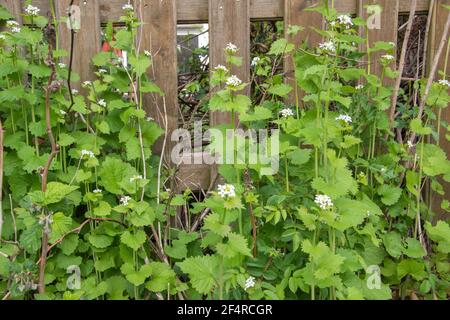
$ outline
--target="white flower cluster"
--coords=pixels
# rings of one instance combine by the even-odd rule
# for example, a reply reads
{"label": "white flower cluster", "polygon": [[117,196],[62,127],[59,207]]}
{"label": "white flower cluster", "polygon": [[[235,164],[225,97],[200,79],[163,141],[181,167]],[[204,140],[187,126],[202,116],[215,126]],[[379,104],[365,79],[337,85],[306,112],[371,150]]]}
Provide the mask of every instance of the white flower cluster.
{"label": "white flower cluster", "polygon": [[450,87],[450,82],[447,80],[442,79],[438,81],[439,84],[445,86]]}
{"label": "white flower cluster", "polygon": [[122,196],[120,199],[120,203],[124,206],[128,206],[130,200],[132,200],[132,198],[128,196]]}
{"label": "white flower cluster", "polygon": [[93,193],[98,194],[102,193],[102,190],[100,189],[95,189],[94,188]]}
{"label": "white flower cluster", "polygon": [[251,66],[253,66],[253,67],[258,65],[261,60],[261,58],[259,57],[255,57],[252,59]]}
{"label": "white flower cluster", "polygon": [[361,90],[364,89],[364,85],[360,84],[355,87],[357,90]]}
{"label": "white flower cluster", "polygon": [[320,208],[324,210],[328,210],[332,208],[333,207],[333,203],[330,197],[326,195],[316,195],[315,199],[315,203],[319,205]]}
{"label": "white flower cluster", "polygon": [[224,71],[226,74],[228,71],[228,69],[224,66],[220,64],[216,66],[215,69],[217,71]]}
{"label": "white flower cluster", "polygon": [[147,50],[145,50],[144,53],[145,56],[150,57],[151,57],[151,52]]}
{"label": "white flower cluster", "polygon": [[218,185],[218,193],[222,198],[231,197],[235,197],[236,195],[234,186],[229,184],[224,184],[226,185]]}
{"label": "white flower cluster", "polygon": [[414,148],[414,145],[412,141],[408,140],[407,143],[408,148],[410,149]]}
{"label": "white flower cluster", "polygon": [[94,158],[95,156],[93,152],[91,151],[90,151],[83,149],[81,152],[82,157],[88,156],[90,158]]}
{"label": "white flower cluster", "polygon": [[336,117],[336,121],[342,121],[348,124],[352,123],[352,118],[350,116],[346,115],[338,115],[340,116]]}
{"label": "white flower cluster", "polygon": [[281,113],[282,117],[287,118],[291,116],[295,116],[294,115],[293,111],[289,108],[285,108],[280,111],[280,115]]}
{"label": "white flower cluster", "polygon": [[244,289],[247,290],[254,287],[255,285],[255,278],[252,276],[251,276],[247,279],[246,280],[245,284]]}
{"label": "white flower cluster", "polygon": [[88,87],[92,85],[92,82],[90,81],[84,81],[82,84],[83,87]]}
{"label": "white flower cluster", "polygon": [[234,44],[230,42],[230,43],[227,44],[226,49],[229,53],[236,53],[238,51],[238,47]]}
{"label": "white flower cluster", "polygon": [[125,4],[122,8],[123,11],[129,12],[134,11],[134,9],[133,5],[129,4]]}
{"label": "white flower cluster", "polygon": [[62,68],[66,68],[66,64],[62,63],[58,63],[59,68],[64,69]]}
{"label": "white flower cluster", "polygon": [[18,22],[14,20],[9,20],[8,22],[7,20],[6,26],[11,29],[11,32],[15,33],[19,33],[21,30],[20,26]]}
{"label": "white flower cluster", "polygon": [[136,175],[132,177],[131,176],[130,181],[131,183],[137,181],[137,180],[141,180],[143,179],[142,175]]}
{"label": "white flower cluster", "polygon": [[73,95],[77,95],[79,91],[76,89],[72,89],[72,91],[71,91]]}
{"label": "white flower cluster", "polygon": [[64,116],[68,113],[67,112],[63,110],[60,110],[60,114]]}
{"label": "white flower cluster", "polygon": [[38,16],[38,15],[40,11],[40,9],[30,4],[31,5],[29,5],[24,9],[26,14],[30,16]]}
{"label": "white flower cluster", "polygon": [[101,74],[106,74],[108,71],[105,69],[100,69],[97,71]]}
{"label": "white flower cluster", "polygon": [[233,87],[237,87],[242,84],[242,82],[236,75],[232,75],[232,76],[227,78],[226,83],[229,86]]}
{"label": "white flower cluster", "polygon": [[348,29],[352,26],[354,25],[352,19],[349,15],[341,15],[337,17],[338,23],[346,27],[346,29]]}
{"label": "white flower cluster", "polygon": [[103,99],[102,99],[98,101],[98,105],[105,108],[107,105],[106,101]]}
{"label": "white flower cluster", "polygon": [[335,52],[336,50],[336,49],[335,45],[333,41],[328,41],[319,44],[319,49],[324,50],[322,51]]}
{"label": "white flower cluster", "polygon": [[395,57],[391,55],[387,54],[385,56],[384,54],[381,58],[388,61],[391,61],[395,59]]}

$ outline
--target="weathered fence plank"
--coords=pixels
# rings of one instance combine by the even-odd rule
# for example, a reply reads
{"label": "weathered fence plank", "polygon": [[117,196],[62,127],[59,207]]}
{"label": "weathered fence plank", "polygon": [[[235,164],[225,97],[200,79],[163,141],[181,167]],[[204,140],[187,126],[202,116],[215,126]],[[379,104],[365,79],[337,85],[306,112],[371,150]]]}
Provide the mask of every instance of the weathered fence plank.
{"label": "weathered fence plank", "polygon": [[[80,80],[72,86],[80,90],[80,84],[85,81],[90,81],[95,79],[94,68],[91,62],[92,57],[100,52],[101,44],[101,35],[99,5],[99,0],[91,0],[86,2],[80,1],[75,1],[74,4],[78,5],[80,9],[80,29],[75,33],[73,51],[73,59],[72,70],[79,75]],[[70,4],[70,0],[60,0],[55,2],[55,10],[57,18],[59,22],[59,48],[67,51],[69,55],[62,60],[65,64],[69,65],[69,59],[71,47],[71,31],[66,21],[68,14],[67,10]]]}
{"label": "weathered fence plank", "polygon": [[22,12],[22,8],[21,3],[16,0],[0,0],[0,5],[4,6],[7,10],[8,9],[11,14],[15,17],[16,21],[20,24],[22,24],[22,18],[21,14]]}
{"label": "weathered fence plank", "polygon": [[[177,9],[178,23],[195,23],[208,21],[208,0],[177,0]],[[250,16],[252,20],[282,20],[284,16],[284,0],[250,0]],[[101,22],[118,21],[120,16],[123,15],[122,6],[129,2],[126,0],[99,0],[100,6]],[[357,13],[357,0],[339,0],[335,2],[336,8],[339,12],[353,14]],[[33,3],[40,8],[43,12],[47,12],[49,8],[49,0],[34,0]],[[409,6],[410,0],[400,0],[399,12],[404,13],[409,12]],[[428,11],[429,0],[418,0],[417,11]],[[27,0],[20,0],[23,3]],[[17,1],[10,0],[12,3]]]}
{"label": "weathered fence plank", "polygon": [[[322,16],[316,12],[305,11],[305,9],[311,8],[320,5],[322,1],[320,0],[285,0],[285,10],[284,14],[285,30],[285,36],[290,43],[294,43],[297,49],[301,45],[303,41],[307,41],[310,47],[316,46],[323,38],[311,28],[322,29],[323,23]],[[286,76],[286,83],[296,89],[288,96],[288,102],[292,104],[297,104],[297,98],[300,96],[296,82],[295,77],[294,63],[291,55],[287,55],[284,61],[284,65]],[[290,35],[288,32],[289,26],[294,26],[296,25],[301,26],[305,29],[299,32],[295,35]]]}
{"label": "weathered fence plank", "polygon": [[[399,0],[357,0],[358,11],[358,15],[367,20],[369,17],[368,26],[364,29],[366,33],[361,36],[368,38],[368,43],[371,48],[374,43],[380,41],[397,43],[398,25]],[[381,52],[380,52],[370,54],[370,63],[367,68],[373,74],[381,76],[382,66],[380,63],[380,57],[385,53]],[[382,10],[379,22],[380,22],[379,26],[376,25],[376,18],[372,21],[369,16],[366,6],[375,4],[380,5]],[[391,66],[394,70],[397,67],[394,61]],[[367,49],[364,43],[361,50],[367,50]],[[392,83],[392,80],[388,81],[384,80],[388,83]]]}
{"label": "weathered fence plank", "polygon": [[167,133],[165,139],[160,139],[155,147],[155,151],[160,152],[164,146],[164,161],[166,166],[171,167],[170,154],[172,149],[171,134],[178,126],[178,88],[177,65],[177,45],[176,2],[169,0],[161,0],[157,1],[147,0],[134,0],[134,6],[138,16],[142,19],[143,23],[140,44],[140,52],[146,50],[151,52],[153,61],[152,67],[147,74],[161,89],[165,93],[163,98],[156,94],[146,94],[144,100],[144,108],[149,115],[154,118]]}

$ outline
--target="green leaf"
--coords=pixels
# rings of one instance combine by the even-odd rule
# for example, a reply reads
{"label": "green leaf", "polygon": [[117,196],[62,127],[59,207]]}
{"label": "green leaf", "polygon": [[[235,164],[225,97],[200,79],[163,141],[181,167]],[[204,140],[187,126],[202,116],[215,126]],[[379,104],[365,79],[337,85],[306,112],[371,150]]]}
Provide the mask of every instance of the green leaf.
{"label": "green leaf", "polygon": [[294,50],[295,46],[287,41],[286,39],[282,38],[283,39],[276,40],[276,41],[272,43],[270,50],[268,54],[271,55],[280,55],[282,54],[292,52],[290,51]]}
{"label": "green leaf", "polygon": [[416,118],[411,121],[410,126],[411,130],[415,133],[421,135],[427,135],[432,133],[432,129],[429,127],[424,127],[420,119],[419,119]]}
{"label": "green leaf", "polygon": [[311,157],[312,150],[310,149],[295,149],[297,150],[291,152],[287,155],[289,159],[293,165],[300,166],[305,164],[308,163]]}
{"label": "green leaf", "polygon": [[450,253],[450,226],[446,222],[439,220],[435,226],[433,226],[428,222],[425,223],[425,229],[430,239],[437,243],[437,250],[442,253],[446,254]]}
{"label": "green leaf", "polygon": [[113,242],[114,238],[107,235],[99,234],[89,234],[88,236],[88,240],[93,246],[97,248],[102,249],[109,247]]}
{"label": "green leaf", "polygon": [[143,284],[146,280],[152,274],[153,270],[151,265],[147,264],[142,266],[139,271],[135,271],[134,269],[134,265],[130,263],[125,263],[121,268],[122,273],[125,275],[127,280],[135,286],[139,286]]}
{"label": "green leaf", "polygon": [[139,56],[141,57],[136,58],[135,56],[131,56],[129,60],[130,64],[134,69],[138,77],[141,77],[147,70],[151,65],[151,59],[144,55]]}
{"label": "green leaf", "polygon": [[53,218],[53,222],[51,225],[50,243],[52,243],[68,233],[71,229],[72,223],[72,218],[66,216],[61,212],[57,212],[59,213],[55,213],[52,217]]}
{"label": "green leaf", "polygon": [[146,239],[146,235],[144,231],[140,230],[139,230],[135,232],[125,231],[121,236],[121,241],[126,245],[136,251],[145,243]]}
{"label": "green leaf", "polygon": [[105,217],[111,214],[111,207],[108,203],[104,201],[100,201],[98,205],[93,211],[94,215],[100,217]]}
{"label": "green leaf", "polygon": [[239,120],[243,122],[258,121],[264,120],[272,118],[272,111],[266,108],[260,106],[256,106],[253,113],[251,114],[240,114]]}
{"label": "green leaf", "polygon": [[425,256],[426,255],[426,251],[425,250],[418,240],[413,238],[408,238],[406,241],[407,246],[403,251],[404,254],[411,258],[421,258]]}
{"label": "green leaf", "polygon": [[195,290],[202,294],[208,294],[212,291],[216,284],[215,277],[217,275],[217,271],[219,267],[219,261],[217,256],[206,255],[204,256],[194,257],[188,258],[182,262],[176,264],[181,268],[182,272],[189,275],[191,284]]}
{"label": "green leaf", "polygon": [[58,144],[62,147],[66,147],[73,144],[76,140],[70,135],[65,133],[61,133],[59,136]]}
{"label": "green leaf", "polygon": [[292,90],[292,88],[290,85],[282,84],[277,84],[272,86],[268,89],[268,93],[282,97],[284,97],[288,95]]}
{"label": "green leaf", "polygon": [[378,193],[381,197],[381,201],[387,206],[391,206],[397,203],[402,193],[402,189],[395,186],[389,185],[383,185],[378,188]]}
{"label": "green leaf", "polygon": [[241,254],[245,256],[251,256],[250,248],[249,250],[247,240],[241,235],[233,233],[229,233],[226,242],[217,244],[217,252],[226,258],[234,258],[237,254]]}
{"label": "green leaf", "polygon": [[149,264],[152,271],[150,280],[146,284],[147,289],[153,292],[160,292],[168,290],[170,288],[174,288],[176,279],[176,275],[175,273],[168,264],[160,262],[153,262]]}
{"label": "green leaf", "polygon": [[396,232],[391,232],[386,234],[382,236],[384,247],[385,245],[386,250],[392,257],[399,258],[404,250],[404,248],[402,244],[402,239],[400,234]]}
{"label": "green leaf", "polygon": [[103,163],[99,172],[100,179],[100,184],[109,192],[116,194],[122,194],[122,182],[128,178],[136,174],[136,170],[129,164],[122,161],[123,160],[107,157]]}
{"label": "green leaf", "polygon": [[204,228],[213,232],[223,237],[227,236],[231,231],[231,230],[230,226],[221,222],[219,214],[213,213],[206,217],[204,221]]}
{"label": "green leaf", "polygon": [[72,255],[75,251],[78,246],[79,241],[78,236],[77,234],[68,234],[63,240],[59,246],[64,255]]}
{"label": "green leaf", "polygon": [[407,275],[410,275],[415,279],[419,281],[423,279],[428,275],[425,271],[425,266],[423,262],[409,259],[406,259],[406,260],[399,261],[401,262],[397,265],[397,272],[399,279],[400,279]]}
{"label": "green leaf", "polygon": [[45,197],[44,204],[48,205],[50,204],[57,203],[64,199],[66,197],[71,193],[79,188],[80,187],[74,186],[72,186],[64,184],[57,182],[50,182],[47,184],[47,188],[45,192]]}

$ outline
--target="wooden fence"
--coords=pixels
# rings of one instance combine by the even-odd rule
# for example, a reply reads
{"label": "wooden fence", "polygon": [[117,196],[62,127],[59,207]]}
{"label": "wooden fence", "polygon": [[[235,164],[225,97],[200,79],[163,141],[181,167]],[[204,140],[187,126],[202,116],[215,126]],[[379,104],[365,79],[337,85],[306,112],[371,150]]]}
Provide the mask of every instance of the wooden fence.
{"label": "wooden fence", "polygon": [[[309,27],[321,28],[324,24],[319,15],[304,10],[309,7],[318,4],[322,0],[135,0],[131,2],[144,22],[141,49],[156,53],[154,57],[154,66],[149,75],[165,91],[165,111],[162,103],[153,99],[146,99],[146,111],[161,124],[165,123],[163,114],[167,115],[167,126],[170,132],[177,127],[178,104],[177,73],[177,24],[209,22],[210,44],[210,62],[213,66],[223,62],[223,49],[229,41],[240,47],[240,54],[244,59],[243,67],[235,71],[239,78],[245,80],[250,80],[250,21],[283,20],[286,25],[301,25],[307,28],[289,40],[297,44],[306,39],[313,45],[321,40]],[[94,79],[93,70],[89,60],[100,50],[101,25],[109,21],[117,21],[123,13],[122,7],[128,0],[75,0],[74,4],[81,8],[81,29],[76,35],[76,42],[74,56],[74,71],[80,75],[81,81]],[[398,18],[400,14],[408,14],[413,0],[334,0],[335,6],[339,12],[366,17],[366,5],[379,4],[384,8],[381,14],[381,29],[369,30],[369,43],[380,41],[391,41],[397,44]],[[432,60],[442,35],[444,25],[449,11],[440,8],[441,4],[450,5],[450,0],[417,0],[416,13],[432,12],[433,20],[427,49],[428,55],[428,66]],[[182,165],[177,176],[184,186],[194,189],[207,189],[211,181],[213,169],[205,165]],[[0,0],[19,20],[24,1],[14,0]],[[60,46],[67,51],[70,47],[69,32],[65,24],[60,24]],[[65,16],[70,0],[53,0],[58,18]],[[211,124],[228,123],[231,118],[229,114],[215,113],[211,115]],[[42,15],[50,11],[50,0],[34,0],[33,4],[41,9]],[[292,64],[286,59],[285,66],[288,75],[292,73]],[[444,119],[450,123],[450,110],[445,110]],[[445,148],[450,152],[450,144],[444,139]],[[379,72],[379,66],[374,65],[372,70]],[[445,64],[442,56],[441,70]]]}

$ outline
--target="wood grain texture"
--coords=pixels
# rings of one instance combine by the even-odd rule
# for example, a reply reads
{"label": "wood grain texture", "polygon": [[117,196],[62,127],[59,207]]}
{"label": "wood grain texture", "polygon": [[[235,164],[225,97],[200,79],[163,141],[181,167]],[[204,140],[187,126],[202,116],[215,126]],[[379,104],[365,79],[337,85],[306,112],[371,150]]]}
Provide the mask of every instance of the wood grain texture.
{"label": "wood grain texture", "polygon": [[[208,0],[177,0],[177,9],[178,23],[190,23],[207,22],[209,17],[208,10]],[[250,16],[252,20],[282,20],[284,16],[284,0],[245,0],[250,2]],[[104,23],[110,21],[118,21],[120,16],[123,14],[122,10],[122,6],[128,2],[128,0],[99,0],[101,20]],[[357,13],[357,0],[336,0],[336,9],[340,12],[353,14]],[[33,3],[40,8],[45,14],[49,8],[49,0],[34,0]],[[401,13],[408,13],[410,0],[400,0],[399,9]],[[417,11],[428,11],[429,0],[419,0],[418,3]],[[19,0],[7,0],[11,2],[16,2]],[[20,0],[23,4],[26,0]]]}
{"label": "wood grain texture", "polygon": [[[81,83],[85,81],[90,81],[95,79],[93,64],[91,62],[93,56],[100,52],[101,44],[101,26],[98,0],[90,0],[85,3],[81,0],[75,0],[74,5],[80,6],[81,16],[81,24],[80,29],[76,32],[74,40],[73,65],[72,70],[79,75],[80,79],[77,83],[74,83],[73,87],[81,91]],[[67,10],[70,4],[70,0],[60,0],[55,2],[55,9],[57,17],[59,21],[59,49],[65,49],[70,55],[71,41],[71,31],[65,21],[68,17]],[[69,57],[63,57],[62,62],[69,65]]]}
{"label": "wood grain texture", "polygon": [[[319,13],[306,11],[304,10],[310,8],[320,5],[323,1],[319,0],[285,0],[285,7],[284,20],[286,28],[285,29],[285,36],[290,43],[294,43],[297,49],[303,42],[307,42],[311,48],[316,46],[322,41],[322,37],[311,28],[323,29],[323,18]],[[297,86],[295,78],[295,72],[294,63],[291,55],[287,55],[284,60],[284,65],[286,77],[286,83],[293,87]],[[305,28],[296,35],[289,35],[287,31],[289,26],[293,26],[296,25],[301,26]],[[296,104],[296,95],[294,90],[288,97],[287,102],[291,104]],[[301,92],[298,97],[301,98]]]}
{"label": "wood grain texture", "polygon": [[[144,108],[147,113],[156,120],[159,124],[167,133],[164,156],[164,162],[167,167],[171,167],[170,154],[172,150],[171,134],[178,126],[178,88],[177,65],[176,4],[173,0],[135,0],[134,5],[137,15],[143,23],[142,30],[142,37],[140,40],[140,52],[146,50],[152,53],[153,63],[148,72],[149,78],[157,84],[165,94],[164,97],[156,94],[146,94],[144,98]],[[156,144],[154,148],[155,152],[161,153],[163,146],[164,139],[162,138]]]}
{"label": "wood grain texture", "polygon": [[[397,43],[398,33],[398,24],[399,0],[357,0],[358,14],[362,18],[367,19],[368,15],[366,7],[368,5],[378,4],[382,7],[380,28],[364,28],[364,31],[361,31],[363,37],[368,38],[369,46],[372,47],[374,43],[380,41]],[[386,53],[382,51],[371,54],[371,59],[370,70],[371,74],[375,74],[381,77],[382,70],[382,66],[380,63],[380,57]],[[393,84],[394,80],[389,79],[385,80],[386,84]],[[360,50],[366,51],[367,49],[365,43]],[[391,68],[396,69],[396,65],[393,61]],[[408,6],[408,13],[410,8]],[[401,46],[403,44],[397,44]]]}
{"label": "wood grain texture", "polygon": [[16,20],[19,24],[22,24],[22,20],[23,20],[21,15],[22,11],[22,6],[20,1],[14,0],[0,0],[0,5],[4,6],[15,18]]}

